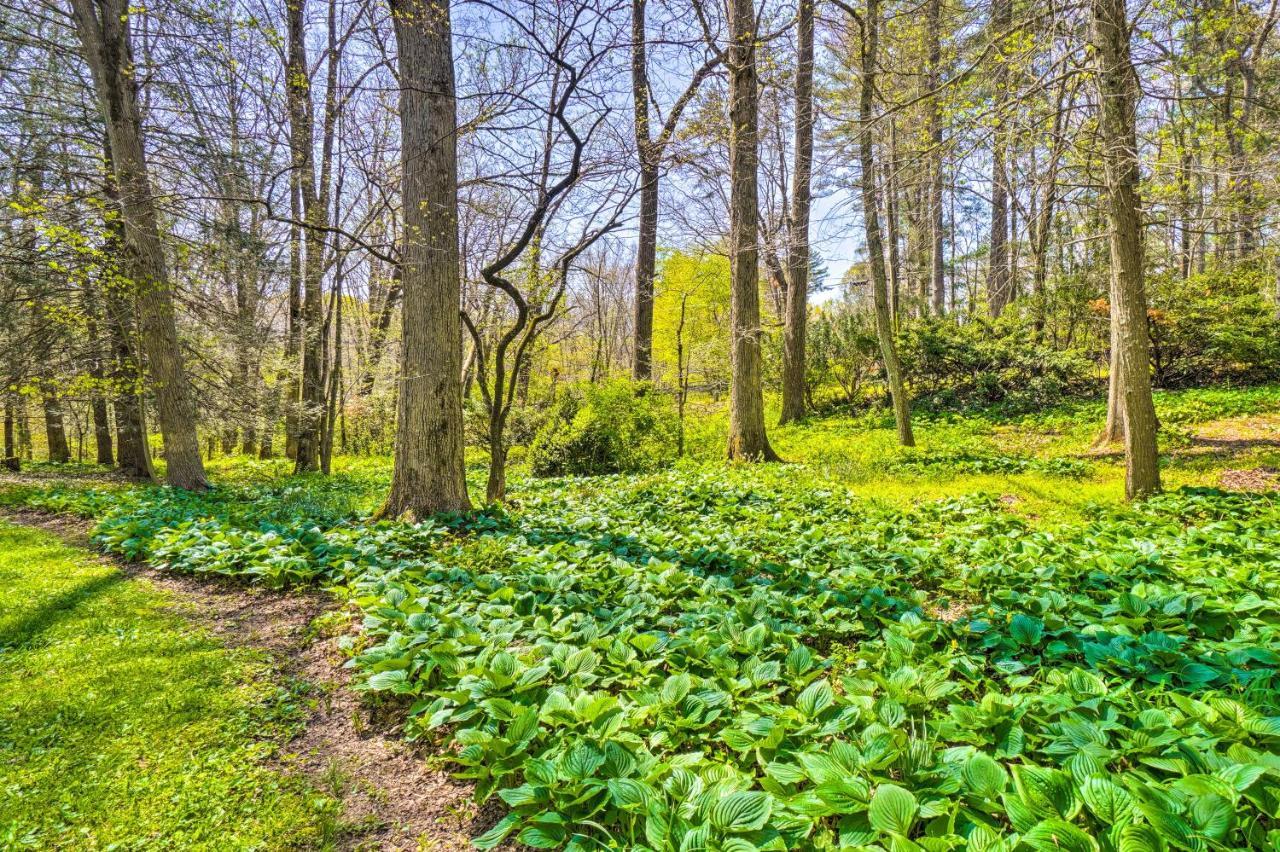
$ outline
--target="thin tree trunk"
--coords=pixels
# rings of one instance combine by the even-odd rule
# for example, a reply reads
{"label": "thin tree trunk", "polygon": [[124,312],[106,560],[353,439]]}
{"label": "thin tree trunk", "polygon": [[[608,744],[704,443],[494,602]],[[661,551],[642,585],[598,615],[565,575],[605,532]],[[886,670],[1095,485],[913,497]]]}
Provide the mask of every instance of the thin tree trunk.
{"label": "thin tree trunk", "polygon": [[[987,284],[988,306],[991,318],[998,318],[1011,299],[1010,283],[1010,267],[1007,242],[1009,229],[1008,206],[1008,182],[1007,178],[1005,118],[1003,113],[1007,98],[1005,93],[1009,74],[1003,57],[997,56],[993,84],[996,89],[996,124],[992,136],[992,147],[990,249]],[[1012,23],[1012,0],[992,0],[991,11],[992,39],[999,39]]]}
{"label": "thin tree trunk", "polygon": [[[929,217],[931,262],[930,289],[933,314],[940,316],[946,312],[946,291],[944,251],[943,170],[943,131],[940,95],[934,93],[929,102],[929,124],[930,146],[929,169],[930,178],[929,195]],[[929,92],[937,92],[941,77],[941,0],[929,0],[927,8],[928,69],[927,84]]]}
{"label": "thin tree trunk", "polygon": [[5,392],[3,406],[3,458],[0,462],[4,469],[13,472],[20,472],[21,464],[15,431],[15,412],[12,392]]}
{"label": "thin tree trunk", "polygon": [[1106,177],[1110,225],[1112,345],[1117,354],[1117,384],[1125,422],[1126,498],[1135,499],[1160,491],[1157,439],[1158,426],[1151,392],[1149,335],[1144,287],[1141,209],[1138,191],[1139,173],[1136,136],[1137,77],[1130,58],[1129,31],[1124,0],[1091,0],[1094,45],[1098,64],[1099,126]]}
{"label": "thin tree trunk", "polygon": [[128,8],[122,0],[73,0],[72,7],[85,59],[92,72],[99,103],[106,122],[120,198],[128,270],[137,293],[142,337],[164,442],[168,482],[175,487],[202,490],[207,486],[196,431],[196,416],[177,335],[175,311],[144,152],[135,70],[131,59]]}
{"label": "thin tree trunk", "polygon": [[879,34],[879,0],[867,0],[863,32],[859,110],[859,157],[862,174],[861,187],[866,245],[871,278],[877,335],[893,405],[898,441],[903,446],[915,446],[910,419],[910,407],[895,344],[879,215],[879,204],[873,148],[875,79]]}
{"label": "thin tree trunk", "polygon": [[659,195],[659,172],[658,153],[652,139],[649,112],[650,93],[648,79],[646,26],[645,22],[646,0],[631,0],[632,20],[631,65],[635,140],[640,164],[640,204],[636,262],[634,308],[634,339],[632,373],[636,380],[646,381],[652,378],[652,353],[654,286]]}
{"label": "thin tree trunk", "polygon": [[421,517],[440,512],[457,512],[470,510],[464,469],[461,380],[462,342],[457,200],[456,108],[449,5],[428,5],[409,0],[393,0],[393,14],[398,43],[401,84],[402,187],[405,237],[403,265],[402,356],[393,477],[383,515]]}
{"label": "thin tree trunk", "polygon": [[789,247],[786,308],[783,348],[782,401],[780,423],[784,424],[801,418],[805,415],[806,374],[806,339],[810,254],[809,241],[813,144],[814,4],[817,0],[800,0],[797,21],[797,68],[795,86],[794,168],[792,182],[791,220],[788,225]]}
{"label": "thin tree trunk", "polygon": [[758,213],[758,104],[754,0],[730,0],[730,43],[728,48],[730,143],[730,181],[731,335],[731,374],[728,452],[729,459],[749,461],[778,461],[766,435],[761,377],[761,326],[759,300]]}

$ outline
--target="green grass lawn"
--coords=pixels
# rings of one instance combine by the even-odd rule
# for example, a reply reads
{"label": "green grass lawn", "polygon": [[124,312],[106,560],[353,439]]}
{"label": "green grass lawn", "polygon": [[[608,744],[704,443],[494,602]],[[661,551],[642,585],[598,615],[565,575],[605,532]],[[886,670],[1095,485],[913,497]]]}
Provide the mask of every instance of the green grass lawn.
{"label": "green grass lawn", "polygon": [[133,579],[82,550],[63,545],[50,534],[0,522],[0,849],[253,849],[324,848],[336,825],[334,804],[302,780],[271,768],[272,754],[298,720],[292,697],[272,681],[267,659],[253,651],[227,648],[173,611],[171,598],[145,581]]}

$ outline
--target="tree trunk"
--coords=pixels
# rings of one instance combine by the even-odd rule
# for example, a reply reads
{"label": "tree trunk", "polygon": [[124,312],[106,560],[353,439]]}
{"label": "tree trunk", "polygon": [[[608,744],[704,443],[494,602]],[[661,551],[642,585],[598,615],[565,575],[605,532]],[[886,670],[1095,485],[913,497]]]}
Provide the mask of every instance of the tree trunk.
{"label": "tree trunk", "polygon": [[393,6],[401,79],[402,186],[404,225],[402,352],[393,477],[383,515],[423,517],[440,512],[462,512],[471,508],[465,481],[461,390],[462,342],[457,197],[456,109],[449,6],[424,4],[411,0],[395,0]]}
{"label": "tree trunk", "polygon": [[106,122],[118,187],[128,269],[138,299],[142,340],[164,440],[168,483],[178,488],[203,490],[207,485],[196,432],[196,413],[187,379],[177,333],[174,303],[159,231],[144,149],[134,67],[131,59],[128,8],[122,0],[73,0],[72,7],[85,59],[92,72],[99,104]]}
{"label": "tree trunk", "polygon": [[11,472],[20,472],[21,465],[15,432],[15,416],[12,392],[5,392],[3,406],[3,458],[0,462],[0,466]]}
{"label": "tree trunk", "polygon": [[106,378],[104,363],[103,343],[99,331],[99,310],[90,287],[86,287],[85,294],[86,330],[89,341],[90,355],[89,374],[92,381],[91,402],[92,421],[95,439],[96,464],[109,466],[114,464],[110,419],[104,389]]}
{"label": "tree trunk", "polygon": [[[997,55],[993,84],[996,89],[996,123],[992,136],[992,148],[990,249],[987,284],[988,306],[991,318],[998,318],[1011,299],[1010,265],[1008,251],[1009,220],[1008,215],[1008,181],[1006,155],[1006,137],[1003,111],[1006,105],[1006,88],[1009,75],[1003,57]],[[992,40],[1000,40],[1012,22],[1012,0],[992,0],[991,20]]]}
{"label": "tree trunk", "polygon": [[1139,172],[1136,137],[1137,77],[1130,58],[1129,33],[1124,0],[1091,0],[1094,45],[1098,64],[1097,79],[1100,110],[1099,125],[1107,187],[1110,236],[1113,348],[1117,354],[1118,395],[1122,401],[1125,426],[1126,470],[1126,498],[1135,499],[1160,491],[1157,440],[1157,421],[1151,392],[1149,335],[1144,287],[1141,209],[1138,192]]}
{"label": "tree trunk", "polygon": [[71,456],[66,434],[64,413],[62,407],[62,402],[46,381],[42,379],[41,384],[43,412],[47,443],[48,461],[55,463],[69,463]]}
{"label": "tree trunk", "polygon": [[647,382],[652,376],[652,354],[654,286],[659,195],[659,164],[651,133],[649,110],[650,96],[647,69],[645,10],[647,0],[632,0],[632,23],[631,66],[635,141],[640,164],[640,208],[635,277],[634,316],[633,378]]}
{"label": "tree trunk", "polygon": [[728,48],[730,143],[730,198],[731,318],[731,375],[728,456],[735,461],[779,460],[766,435],[761,377],[761,326],[759,301],[758,212],[758,105],[754,0],[730,0],[730,43]]}
{"label": "tree trunk", "polygon": [[786,310],[783,347],[782,402],[780,423],[784,424],[802,418],[805,413],[806,378],[806,336],[810,254],[809,241],[813,144],[814,0],[800,0],[797,23],[797,68],[795,84],[794,166],[792,178],[791,220],[788,227],[789,245]]}
{"label": "tree trunk", "polygon": [[877,335],[893,405],[898,441],[903,446],[915,446],[910,419],[910,405],[906,395],[901,367],[896,350],[889,300],[888,286],[879,217],[879,205],[873,147],[875,75],[878,50],[879,0],[867,0],[863,32],[859,113],[860,122],[858,147],[862,175],[861,188],[866,245],[871,278]]}
{"label": "tree trunk", "polygon": [[946,312],[946,290],[944,252],[943,169],[943,131],[940,95],[936,93],[941,77],[941,0],[929,0],[927,12],[928,66],[927,86],[932,94],[929,105],[929,124],[930,146],[929,168],[930,182],[929,190],[930,268],[930,292],[933,314],[940,316]]}
{"label": "tree trunk", "polygon": [[322,325],[322,281],[324,266],[326,211],[321,189],[317,187],[314,158],[314,111],[306,47],[305,18],[305,0],[287,0],[286,5],[288,29],[287,97],[290,120],[290,147],[305,226],[303,233],[304,255],[302,269],[302,361],[301,390],[297,421],[295,473],[318,470],[324,407]]}

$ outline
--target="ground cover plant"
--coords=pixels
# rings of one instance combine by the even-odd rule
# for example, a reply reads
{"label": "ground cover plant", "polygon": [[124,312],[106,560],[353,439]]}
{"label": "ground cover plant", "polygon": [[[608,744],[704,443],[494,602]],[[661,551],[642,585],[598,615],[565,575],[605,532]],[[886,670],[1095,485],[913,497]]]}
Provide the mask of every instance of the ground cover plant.
{"label": "ground cover plant", "polygon": [[266,658],[249,650],[229,650],[188,624],[165,594],[57,541],[53,534],[0,522],[0,580],[4,590],[0,616],[0,849],[23,849],[324,848],[337,834],[336,803],[301,779],[272,768],[271,760],[301,720],[300,699],[272,682]]}
{"label": "ground cover plant", "polygon": [[[165,488],[99,490],[78,485],[8,491],[4,500],[97,517],[95,537],[107,550],[177,570],[238,576],[272,586],[325,583],[356,604],[363,626],[348,646],[363,689],[402,704],[408,736],[435,745],[448,767],[508,810],[478,846],[516,842],[537,848],[718,849],[1163,849],[1266,848],[1280,841],[1280,702],[1276,699],[1280,497],[1190,486],[1131,507],[1092,498],[1092,481],[1116,475],[1116,461],[1055,453],[1061,446],[1088,447],[1084,415],[1071,408],[1040,414],[1036,426],[972,416],[939,423],[934,441],[859,472],[878,477],[889,500],[866,498],[872,489],[838,480],[822,465],[746,469],[692,461],[659,474],[517,480],[510,506],[416,524],[367,521],[386,482],[386,467],[369,460],[347,463],[332,477],[280,477],[270,464],[227,463],[219,486],[200,496]],[[1190,425],[1233,415],[1266,416],[1275,395],[1262,391],[1238,395],[1191,392],[1163,397],[1161,412]],[[1071,510],[1043,515],[1001,493],[969,494],[974,478],[1029,490],[1052,486],[1074,495]],[[824,421],[797,428],[790,447],[824,446],[848,427]],[[1174,458],[1168,469],[1188,482],[1207,482],[1211,474]],[[1051,444],[1025,442],[1048,421],[1060,433]]]}

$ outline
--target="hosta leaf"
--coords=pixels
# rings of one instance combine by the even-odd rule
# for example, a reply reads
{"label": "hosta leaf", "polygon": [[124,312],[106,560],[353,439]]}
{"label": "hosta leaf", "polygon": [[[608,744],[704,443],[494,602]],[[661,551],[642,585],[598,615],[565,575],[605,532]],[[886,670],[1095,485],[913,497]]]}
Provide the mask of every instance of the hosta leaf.
{"label": "hosta leaf", "polygon": [[1036,852],[1098,852],[1099,847],[1096,841],[1077,826],[1062,819],[1052,818],[1042,821],[1022,836],[1022,842]]}
{"label": "hosta leaf", "polygon": [[1234,811],[1231,802],[1219,795],[1211,794],[1198,797],[1192,805],[1190,814],[1193,823],[1205,837],[1215,840],[1222,840],[1232,828]]}
{"label": "hosta leaf", "polygon": [[834,692],[829,682],[824,678],[809,685],[796,699],[796,705],[806,717],[813,718],[834,703]]}
{"label": "hosta leaf", "polygon": [[612,802],[618,807],[625,809],[633,809],[645,807],[655,793],[649,785],[636,779],[616,778],[608,780],[608,785]]}
{"label": "hosta leaf", "polygon": [[885,783],[878,786],[870,802],[868,814],[871,825],[880,831],[893,834],[907,835],[914,823],[919,807],[916,797],[909,791],[897,785]]}
{"label": "hosta leaf", "polygon": [[1042,620],[1018,612],[1011,620],[1009,627],[1010,636],[1019,644],[1025,646],[1030,646],[1038,644],[1043,634],[1044,626]]}
{"label": "hosta leaf", "polygon": [[987,755],[976,751],[966,762],[962,771],[964,781],[969,790],[981,798],[995,798],[1006,787],[1007,775],[999,763]]}
{"label": "hosta leaf", "polygon": [[1080,786],[1080,794],[1090,811],[1106,826],[1128,822],[1135,810],[1132,796],[1123,788],[1108,779],[1096,776],[1086,779]]}
{"label": "hosta leaf", "polygon": [[1145,824],[1131,824],[1126,826],[1121,830],[1118,843],[1115,845],[1119,852],[1163,852],[1165,845],[1160,835],[1152,826]]}
{"label": "hosta leaf", "polygon": [[501,844],[520,822],[519,814],[510,813],[505,816],[489,830],[471,840],[472,844],[482,850],[492,849]]}
{"label": "hosta leaf", "polygon": [[709,815],[711,826],[722,831],[737,832],[753,831],[762,828],[769,818],[772,802],[768,794],[757,791],[739,791],[728,795],[715,802]]}

